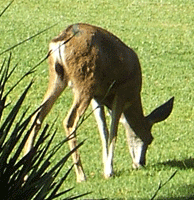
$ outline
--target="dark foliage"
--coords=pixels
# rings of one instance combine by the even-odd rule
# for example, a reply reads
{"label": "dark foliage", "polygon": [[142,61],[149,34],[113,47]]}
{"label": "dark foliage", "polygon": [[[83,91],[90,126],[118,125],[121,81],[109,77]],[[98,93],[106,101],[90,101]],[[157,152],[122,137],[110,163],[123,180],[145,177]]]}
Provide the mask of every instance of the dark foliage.
{"label": "dark foliage", "polygon": [[[83,142],[78,145],[75,149],[71,151],[60,160],[58,162],[55,166],[51,166],[51,159],[69,138],[65,139],[59,144],[51,150],[49,150],[50,145],[56,133],[57,132],[51,133],[51,128],[47,124],[43,129],[33,148],[26,156],[22,157],[22,151],[26,141],[35,123],[30,126],[29,124],[31,118],[36,111],[30,115],[26,117],[28,109],[26,109],[19,117],[19,113],[26,95],[32,84],[32,82],[26,87],[20,97],[16,102],[7,115],[3,118],[3,111],[10,105],[6,105],[6,98],[24,77],[31,73],[31,72],[26,73],[23,77],[6,92],[5,91],[5,87],[13,72],[17,65],[9,72],[11,60],[11,53],[7,62],[5,59],[0,69],[0,117],[1,121],[0,128],[0,186],[2,190],[1,199],[3,200],[20,199],[26,200],[35,199],[39,200],[46,199],[53,199],[68,193],[72,188],[60,193],[57,193],[61,185],[65,181],[73,166],[67,171],[59,181],[56,181],[56,177],[61,171],[67,160],[73,152],[83,144]],[[71,199],[81,197],[81,195],[74,197],[69,198]],[[46,143],[45,140],[49,140]],[[23,180],[27,177],[25,181]]]}

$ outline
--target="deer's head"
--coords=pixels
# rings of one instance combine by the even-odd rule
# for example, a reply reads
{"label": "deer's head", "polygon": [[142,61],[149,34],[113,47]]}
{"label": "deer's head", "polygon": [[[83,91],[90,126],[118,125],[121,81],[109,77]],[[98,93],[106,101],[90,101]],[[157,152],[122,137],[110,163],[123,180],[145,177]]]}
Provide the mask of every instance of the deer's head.
{"label": "deer's head", "polygon": [[124,126],[127,127],[128,125],[127,132],[127,137],[130,148],[130,152],[132,157],[133,163],[133,168],[137,169],[138,168],[145,165],[146,161],[146,152],[149,144],[151,144],[153,137],[151,133],[151,129],[154,124],[158,122],[160,122],[166,119],[170,114],[172,110],[173,106],[174,97],[173,97],[165,103],[154,110],[148,115],[141,120],[139,122],[137,117],[134,122],[131,121],[131,117],[129,118],[128,119],[126,114],[125,117],[123,121]]}

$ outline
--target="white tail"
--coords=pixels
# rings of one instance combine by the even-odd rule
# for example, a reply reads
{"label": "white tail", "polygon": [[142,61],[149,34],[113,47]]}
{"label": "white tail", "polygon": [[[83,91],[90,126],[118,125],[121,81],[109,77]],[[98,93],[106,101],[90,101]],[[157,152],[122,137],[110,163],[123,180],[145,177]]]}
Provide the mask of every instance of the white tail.
{"label": "white tail", "polygon": [[[142,82],[142,78],[139,60],[135,52],[124,44],[122,41],[112,34],[101,28],[86,24],[77,24],[70,26],[57,37],[51,41],[49,51],[50,49],[49,64],[50,76],[48,89],[43,101],[37,123],[26,144],[25,151],[28,152],[32,146],[36,135],[41,125],[43,120],[50,110],[52,106],[61,93],[70,82],[73,89],[74,97],[73,105],[64,121],[64,126],[67,136],[73,133],[73,136],[77,136],[75,132],[79,119],[84,113],[91,101],[94,109],[94,113],[97,121],[102,140],[103,150],[104,176],[107,178],[113,174],[113,153],[116,140],[118,125],[120,118],[126,130],[128,145],[133,161],[133,165],[136,169],[145,164],[145,156],[148,145],[152,142],[153,138],[151,134],[151,128],[154,123],[161,121],[167,118],[171,112],[173,105],[173,98],[158,108],[145,118],[143,113],[140,94]],[[73,155],[77,177],[78,182],[86,180],[81,163],[80,157],[77,150]],[[109,132],[106,123],[103,105],[108,107],[111,111],[111,126]],[[74,137],[68,142],[72,150],[76,145],[76,138]]]}

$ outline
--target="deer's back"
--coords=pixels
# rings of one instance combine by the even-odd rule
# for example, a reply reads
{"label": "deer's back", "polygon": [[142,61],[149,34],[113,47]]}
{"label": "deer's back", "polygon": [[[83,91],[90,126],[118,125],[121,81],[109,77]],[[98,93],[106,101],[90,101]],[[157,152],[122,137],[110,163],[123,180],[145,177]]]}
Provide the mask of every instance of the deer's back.
{"label": "deer's back", "polygon": [[[80,87],[88,85],[89,87],[93,88],[95,96],[103,96],[107,91],[112,83],[113,86],[110,92],[114,93],[119,90],[120,87],[123,91],[125,87],[129,92],[129,86],[131,93],[136,92],[140,92],[141,88],[141,71],[139,61],[135,52],[124,44],[122,41],[112,34],[104,29],[87,24],[76,24],[70,26],[51,42],[58,43],[63,42],[67,40],[72,37],[65,45],[64,50],[64,54],[62,54],[64,62],[65,63],[64,68],[69,78],[73,83],[74,87]],[[74,38],[72,36],[75,34]]]}

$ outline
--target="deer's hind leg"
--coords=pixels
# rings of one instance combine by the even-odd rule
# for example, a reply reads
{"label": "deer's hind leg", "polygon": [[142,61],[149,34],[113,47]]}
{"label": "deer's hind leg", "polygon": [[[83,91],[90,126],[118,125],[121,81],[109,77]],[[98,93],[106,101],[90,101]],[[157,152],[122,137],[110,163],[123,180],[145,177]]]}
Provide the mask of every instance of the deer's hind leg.
{"label": "deer's hind leg", "polygon": [[[82,116],[90,103],[92,97],[89,93],[88,95],[83,92],[83,90],[77,91],[74,90],[74,99],[73,104],[67,116],[64,121],[64,127],[68,138],[69,137],[70,138],[69,142],[70,150],[72,150],[77,146],[76,133],[76,129],[78,128],[78,124],[79,120]],[[78,151],[76,149],[72,155],[73,161],[75,165],[75,169],[77,177],[77,182],[81,182],[86,180],[86,176],[85,176]]]}
{"label": "deer's hind leg", "polygon": [[24,148],[24,154],[26,154],[29,152],[33,145],[37,134],[39,130],[44,119],[51,109],[54,103],[60,95],[62,91],[66,88],[68,81],[67,76],[66,78],[65,73],[62,65],[58,63],[53,54],[51,54],[49,58],[49,72],[50,76],[49,79],[49,83],[47,91],[41,104],[41,108],[40,109],[32,119],[32,121],[33,123],[36,118],[38,114],[39,115],[35,125],[32,131],[29,136]]}

